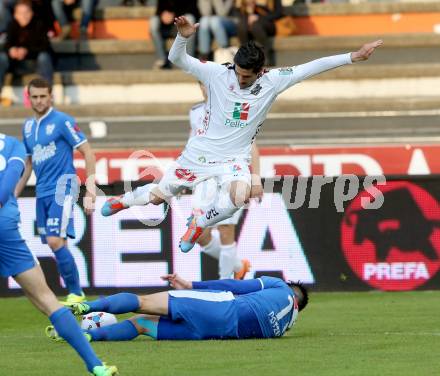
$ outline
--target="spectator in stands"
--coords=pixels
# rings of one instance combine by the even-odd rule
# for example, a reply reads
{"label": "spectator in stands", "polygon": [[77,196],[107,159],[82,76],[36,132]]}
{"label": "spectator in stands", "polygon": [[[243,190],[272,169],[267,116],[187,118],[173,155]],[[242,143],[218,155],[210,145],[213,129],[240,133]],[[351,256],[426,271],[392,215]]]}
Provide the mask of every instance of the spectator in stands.
{"label": "spectator in stands", "polygon": [[230,17],[234,4],[234,0],[198,0],[198,6],[201,17],[199,23],[200,24],[198,32],[198,47],[200,58],[204,60],[212,60],[211,39],[211,33],[220,49],[229,47],[229,38],[232,36],[237,35],[237,23]]}
{"label": "spectator in stands", "polygon": [[4,51],[0,52],[0,94],[3,84],[5,75],[8,70],[17,75],[21,75],[36,72],[51,83],[53,76],[52,50],[43,21],[35,16],[33,12],[31,0],[18,0],[14,8],[13,18],[8,27]]}
{"label": "spectator in stands", "polygon": [[[155,16],[151,17],[150,22],[150,30],[155,48],[156,54],[158,60],[154,63],[154,68],[163,69],[169,69],[172,67],[167,57],[166,43],[166,39],[175,37],[177,33],[177,30],[174,24],[174,18],[180,15],[184,15],[193,23],[198,17],[198,10],[196,0],[158,0]],[[195,53],[195,39],[193,35],[188,42],[188,53],[193,57]]]}
{"label": "spectator in stands", "polygon": [[71,13],[74,9],[81,5],[82,14],[80,24],[80,39],[87,39],[87,32],[88,26],[93,16],[96,4],[96,0],[51,0],[52,8],[56,19],[60,25],[61,29],[61,32],[58,39],[64,39],[69,38],[72,30],[66,11],[66,8]]}
{"label": "spectator in stands", "polygon": [[0,0],[0,35],[5,35],[7,27],[10,21],[11,21],[13,8],[14,6],[15,0]]}
{"label": "spectator in stands", "polygon": [[[47,32],[51,35],[54,35],[54,22],[55,20],[49,0],[32,0],[32,8],[35,16],[43,21],[46,27]],[[7,27],[11,20],[16,0],[0,0],[0,35],[4,35],[4,39],[6,36],[6,31]]]}
{"label": "spectator in stands", "polygon": [[276,33],[276,28],[275,21],[282,17],[282,5],[281,0],[238,0],[237,3],[239,10],[240,21],[238,25],[238,35],[241,46],[250,40],[254,40],[260,44],[264,49],[266,60],[266,65],[271,66],[275,66],[275,60],[273,50],[273,44],[272,37],[274,37]]}
{"label": "spectator in stands", "polygon": [[49,38],[54,37],[56,32],[55,27],[55,17],[52,8],[50,0],[32,0],[32,7],[35,17],[36,17],[42,20],[44,24],[48,34]]}

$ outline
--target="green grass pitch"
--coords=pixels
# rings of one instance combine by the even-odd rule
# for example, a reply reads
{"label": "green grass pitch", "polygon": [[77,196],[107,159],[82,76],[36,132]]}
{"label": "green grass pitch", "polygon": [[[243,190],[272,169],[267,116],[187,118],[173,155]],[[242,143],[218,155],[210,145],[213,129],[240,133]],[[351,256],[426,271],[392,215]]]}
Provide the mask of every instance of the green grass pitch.
{"label": "green grass pitch", "polygon": [[[440,375],[440,291],[420,291],[416,292],[396,293],[365,292],[361,293],[312,293],[309,306],[300,316],[296,326],[283,338],[270,340],[175,342],[156,342],[143,337],[131,342],[96,343],[92,344],[99,355],[108,363],[117,365],[122,376],[146,375],[151,376],[198,376],[255,376],[300,375],[317,376],[321,375],[416,376]],[[44,328],[48,323],[45,317],[38,312],[23,298],[2,298],[0,302],[0,375],[9,376],[69,376],[87,374],[81,361],[66,344],[53,343],[44,336]]]}

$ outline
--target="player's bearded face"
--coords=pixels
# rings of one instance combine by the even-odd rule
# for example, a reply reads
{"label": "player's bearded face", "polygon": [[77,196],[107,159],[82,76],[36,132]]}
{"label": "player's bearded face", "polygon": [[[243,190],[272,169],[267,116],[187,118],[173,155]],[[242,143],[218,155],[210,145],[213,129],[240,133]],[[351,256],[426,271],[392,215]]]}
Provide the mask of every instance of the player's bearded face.
{"label": "player's bearded face", "polygon": [[29,90],[29,95],[31,103],[32,109],[38,114],[43,114],[51,107],[52,98],[48,88],[39,88],[31,87]]}
{"label": "player's bearded face", "polygon": [[250,86],[254,83],[257,78],[257,73],[254,73],[252,69],[244,69],[237,65],[235,65],[235,73],[241,89],[244,89]]}

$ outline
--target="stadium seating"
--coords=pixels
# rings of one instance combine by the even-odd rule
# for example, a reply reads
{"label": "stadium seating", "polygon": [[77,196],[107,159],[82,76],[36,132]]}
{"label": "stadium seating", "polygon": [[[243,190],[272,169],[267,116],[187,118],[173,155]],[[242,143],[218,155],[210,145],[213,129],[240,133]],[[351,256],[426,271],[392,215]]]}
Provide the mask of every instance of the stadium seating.
{"label": "stadium seating", "polygon": [[[440,67],[440,35],[436,32],[440,27],[434,23],[440,19],[440,3],[379,3],[375,2],[358,4],[319,4],[301,5],[285,8],[285,14],[294,19],[296,26],[296,35],[275,38],[274,44],[278,66],[295,65],[319,57],[352,50],[359,47],[365,42],[381,37],[386,43],[371,61],[329,72],[303,83],[290,93],[283,95],[274,107],[274,112],[308,112],[352,110],[371,110],[438,108],[438,96],[435,87],[439,87]],[[83,117],[99,117],[116,115],[157,115],[165,114],[186,115],[191,104],[201,99],[200,94],[193,78],[177,70],[169,71],[152,71],[151,67],[155,59],[153,46],[148,33],[148,19],[155,10],[151,7],[120,7],[110,6],[96,10],[95,21],[89,30],[91,38],[86,41],[70,40],[52,43],[58,57],[55,79],[55,99],[58,106],[76,116]],[[23,84],[29,77],[13,82],[8,76],[4,92],[13,97],[15,103],[20,103]],[[28,111],[18,106],[0,109],[0,118],[22,118]],[[425,22],[412,22],[422,16]],[[335,25],[343,23],[344,29],[340,29]]]}

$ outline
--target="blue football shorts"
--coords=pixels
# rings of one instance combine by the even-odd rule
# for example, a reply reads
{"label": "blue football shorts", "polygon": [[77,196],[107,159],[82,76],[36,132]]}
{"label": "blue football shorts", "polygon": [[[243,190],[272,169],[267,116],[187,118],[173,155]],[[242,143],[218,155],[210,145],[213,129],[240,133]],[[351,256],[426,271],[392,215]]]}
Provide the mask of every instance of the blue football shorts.
{"label": "blue football shorts", "polygon": [[169,291],[169,317],[160,317],[158,328],[157,340],[189,340],[212,339],[237,338],[238,334],[238,318],[237,305],[233,294],[227,291],[205,290],[177,290],[173,291]]}
{"label": "blue football shorts", "polygon": [[15,276],[30,269],[39,264],[36,258],[32,253],[26,244],[19,231],[18,222],[13,219],[5,217],[0,217],[0,275],[4,277]]}
{"label": "blue football shorts", "polygon": [[75,238],[73,215],[73,201],[72,196],[68,195],[65,196],[63,206],[58,204],[55,199],[55,195],[51,195],[45,197],[37,198],[36,209],[37,227],[42,243],[47,244],[46,237],[51,236],[58,237],[66,239],[68,237]]}

